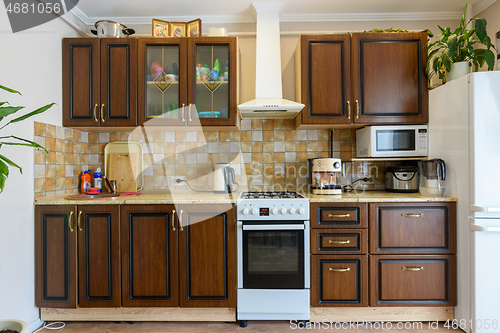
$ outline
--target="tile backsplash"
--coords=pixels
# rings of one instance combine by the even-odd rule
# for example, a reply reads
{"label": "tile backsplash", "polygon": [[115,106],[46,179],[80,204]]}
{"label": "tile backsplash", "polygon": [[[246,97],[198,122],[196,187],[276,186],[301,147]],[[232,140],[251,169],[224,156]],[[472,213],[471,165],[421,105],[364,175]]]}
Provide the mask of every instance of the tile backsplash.
{"label": "tile backsplash", "polygon": [[[267,190],[272,189],[294,189],[307,184],[307,158],[330,157],[330,129],[310,130],[294,130],[294,120],[281,120],[244,119],[241,123],[241,130],[232,132],[202,131],[163,131],[161,127],[140,127],[130,132],[86,132],[35,122],[35,141],[46,147],[49,152],[35,150],[35,197],[39,196],[78,192],[81,172],[89,169],[93,172],[98,167],[104,168],[104,148],[107,143],[117,141],[134,141],[142,143],[144,166],[144,189],[165,189],[170,186],[185,187],[185,183],[173,183],[176,178],[187,180],[194,189],[211,189],[213,185],[213,171],[217,163],[229,163],[235,170],[237,182],[242,186]],[[350,159],[355,149],[354,130],[347,129],[333,131],[333,156],[344,160]],[[359,169],[360,165],[350,165],[351,170]]]}

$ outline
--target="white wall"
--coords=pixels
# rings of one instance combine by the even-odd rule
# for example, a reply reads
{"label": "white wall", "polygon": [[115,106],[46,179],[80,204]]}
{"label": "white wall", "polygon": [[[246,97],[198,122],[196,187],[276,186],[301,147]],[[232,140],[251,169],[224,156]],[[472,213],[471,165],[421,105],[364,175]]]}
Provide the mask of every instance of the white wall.
{"label": "white wall", "polygon": [[[0,5],[0,84],[20,91],[24,96],[15,95],[0,90],[0,101],[9,101],[11,105],[26,106],[26,112],[31,111],[43,105],[53,102],[58,104],[45,113],[28,119],[20,123],[8,126],[0,132],[1,136],[11,134],[32,140],[34,135],[34,120],[57,125],[61,125],[62,88],[61,41],[62,36],[77,36],[74,30],[58,18],[41,26],[13,34],[3,5]],[[10,168],[11,173],[3,193],[0,193],[0,319],[21,319],[29,324],[37,320],[39,316],[38,310],[34,305],[34,214],[33,210],[34,172],[33,149],[27,147],[15,148],[2,146],[0,153],[11,159],[23,168],[22,176],[17,169]]]}

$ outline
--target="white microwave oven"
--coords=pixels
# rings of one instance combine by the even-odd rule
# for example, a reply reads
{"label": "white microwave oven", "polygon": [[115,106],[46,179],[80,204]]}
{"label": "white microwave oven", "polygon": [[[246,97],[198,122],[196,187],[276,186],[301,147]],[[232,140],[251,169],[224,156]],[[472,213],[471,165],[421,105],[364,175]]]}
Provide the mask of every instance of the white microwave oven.
{"label": "white microwave oven", "polygon": [[402,157],[423,157],[428,156],[428,125],[389,125],[387,126],[369,126],[356,130],[356,154],[358,158],[363,157],[383,158]]}

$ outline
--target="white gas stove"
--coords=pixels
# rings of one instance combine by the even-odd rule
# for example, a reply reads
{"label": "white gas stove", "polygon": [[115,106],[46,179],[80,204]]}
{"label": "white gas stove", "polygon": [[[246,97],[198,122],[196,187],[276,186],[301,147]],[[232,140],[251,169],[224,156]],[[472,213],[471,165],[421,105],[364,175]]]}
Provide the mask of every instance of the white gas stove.
{"label": "white gas stove", "polygon": [[302,195],[296,192],[287,191],[285,192],[243,192],[237,206],[237,220],[256,220],[260,221],[309,220],[309,200]]}
{"label": "white gas stove", "polygon": [[237,205],[238,297],[237,316],[241,326],[245,327],[248,320],[309,320],[310,255],[309,230],[309,200],[297,192],[245,192],[241,195]]}

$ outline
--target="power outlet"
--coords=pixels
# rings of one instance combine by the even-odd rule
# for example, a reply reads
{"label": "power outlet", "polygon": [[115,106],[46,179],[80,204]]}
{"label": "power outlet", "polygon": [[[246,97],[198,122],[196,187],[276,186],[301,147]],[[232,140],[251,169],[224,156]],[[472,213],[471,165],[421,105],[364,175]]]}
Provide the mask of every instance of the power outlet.
{"label": "power outlet", "polygon": [[361,181],[360,183],[363,185],[375,185],[375,183],[374,176],[372,175],[367,175],[365,176],[360,177],[363,178],[370,178],[370,180],[368,181]]}

